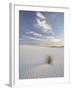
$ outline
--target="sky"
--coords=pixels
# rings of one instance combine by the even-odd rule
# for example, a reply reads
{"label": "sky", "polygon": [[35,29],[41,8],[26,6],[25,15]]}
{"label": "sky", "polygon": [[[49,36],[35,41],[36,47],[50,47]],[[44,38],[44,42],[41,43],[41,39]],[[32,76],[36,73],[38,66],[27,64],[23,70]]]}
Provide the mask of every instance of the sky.
{"label": "sky", "polygon": [[52,46],[63,46],[64,44],[64,13],[58,12],[48,12],[32,11],[26,11],[20,10],[19,13],[19,38],[20,44],[33,44],[37,45]]}

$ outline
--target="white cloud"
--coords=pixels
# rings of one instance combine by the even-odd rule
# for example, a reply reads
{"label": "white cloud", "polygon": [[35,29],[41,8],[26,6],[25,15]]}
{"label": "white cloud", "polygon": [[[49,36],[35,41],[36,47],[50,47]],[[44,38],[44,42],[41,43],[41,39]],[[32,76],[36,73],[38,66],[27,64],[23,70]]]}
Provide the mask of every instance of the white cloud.
{"label": "white cloud", "polygon": [[42,35],[38,33],[32,31],[30,32],[26,32],[26,35],[34,36],[35,37],[40,37],[38,38],[42,37]]}
{"label": "white cloud", "polygon": [[49,36],[51,37],[46,37],[45,41],[57,42],[64,42],[64,40],[55,38],[56,37]]}
{"label": "white cloud", "polygon": [[46,40],[51,40],[56,39],[52,36],[48,36],[44,38],[46,38]]}
{"label": "white cloud", "polygon": [[48,25],[48,23],[44,20],[40,20],[39,18],[35,19],[37,20],[38,27],[39,25],[44,33],[45,32],[52,31],[52,29],[50,25]]}
{"label": "white cloud", "polygon": [[54,42],[61,42],[63,40],[54,38],[53,41]]}
{"label": "white cloud", "polygon": [[42,39],[37,38],[29,36],[27,36],[28,39],[37,40],[37,41],[41,41]]}
{"label": "white cloud", "polygon": [[45,17],[39,12],[37,12],[36,15],[38,18],[45,19]]}
{"label": "white cloud", "polygon": [[52,32],[52,27],[50,26],[46,20],[46,18],[43,14],[42,16],[42,13],[38,12],[36,14],[37,18],[36,19],[37,25],[41,28],[42,32],[44,32],[54,34],[53,30]]}
{"label": "white cloud", "polygon": [[[55,38],[56,37],[48,36],[42,36],[41,34],[39,35],[38,33],[32,32],[26,32],[27,36],[24,36],[24,38],[27,37],[25,38],[30,39],[36,41],[36,42],[38,45],[47,46],[63,46],[64,44],[64,40]],[[44,38],[41,38],[42,37]],[[21,39],[20,38],[20,40],[21,40]]]}
{"label": "white cloud", "polygon": [[64,40],[58,39],[53,37],[49,37],[41,43],[46,46],[63,46],[64,44]]}
{"label": "white cloud", "polygon": [[64,41],[62,40],[54,39],[50,40],[52,39],[48,40],[50,39],[46,40],[40,43],[41,45],[48,46],[64,46]]}
{"label": "white cloud", "polygon": [[29,32],[24,33],[28,36],[27,37],[31,38],[29,39],[39,40],[43,42],[54,42],[52,43],[62,42],[63,40],[55,38],[56,37],[50,36],[44,36],[41,34],[31,31]]}
{"label": "white cloud", "polygon": [[23,36],[23,38],[30,39],[36,41],[43,41],[43,39],[31,36]]}

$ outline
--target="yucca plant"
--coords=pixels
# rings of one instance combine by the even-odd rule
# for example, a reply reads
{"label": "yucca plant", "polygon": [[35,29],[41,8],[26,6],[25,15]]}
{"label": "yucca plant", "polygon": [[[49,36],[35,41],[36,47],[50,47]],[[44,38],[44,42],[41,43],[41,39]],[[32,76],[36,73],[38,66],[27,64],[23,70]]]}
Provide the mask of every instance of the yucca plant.
{"label": "yucca plant", "polygon": [[54,63],[53,62],[52,58],[51,57],[50,55],[47,59],[47,63],[50,64]]}

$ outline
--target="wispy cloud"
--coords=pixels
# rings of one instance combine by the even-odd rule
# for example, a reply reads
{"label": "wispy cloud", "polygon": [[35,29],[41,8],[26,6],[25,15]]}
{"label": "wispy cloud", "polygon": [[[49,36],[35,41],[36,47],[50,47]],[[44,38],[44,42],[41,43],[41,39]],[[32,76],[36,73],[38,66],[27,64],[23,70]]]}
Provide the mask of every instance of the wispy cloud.
{"label": "wispy cloud", "polygon": [[36,19],[36,24],[42,29],[39,29],[43,31],[41,32],[44,32],[54,34],[53,30],[52,29],[51,25],[49,25],[47,21],[45,16],[40,12],[37,12],[36,15],[37,16]]}
{"label": "wispy cloud", "polygon": [[31,32],[26,32],[25,34],[30,36],[37,37],[41,38],[42,36],[42,35],[33,31],[29,31]]}
{"label": "wispy cloud", "polygon": [[64,44],[64,40],[58,39],[51,37],[53,38],[44,39],[40,44],[40,45],[47,46],[63,46]]}
{"label": "wispy cloud", "polygon": [[[64,40],[55,38],[56,37],[48,36],[43,36],[40,34],[33,32],[27,32],[25,33],[27,34],[22,37],[33,41],[33,39],[35,43],[36,41],[36,44],[44,46],[63,46],[64,44]],[[41,37],[42,37],[42,38],[41,39]]]}
{"label": "wispy cloud", "polygon": [[25,38],[29,40],[41,41],[43,41],[43,39],[32,36],[25,36],[27,35],[23,36],[23,38]]}

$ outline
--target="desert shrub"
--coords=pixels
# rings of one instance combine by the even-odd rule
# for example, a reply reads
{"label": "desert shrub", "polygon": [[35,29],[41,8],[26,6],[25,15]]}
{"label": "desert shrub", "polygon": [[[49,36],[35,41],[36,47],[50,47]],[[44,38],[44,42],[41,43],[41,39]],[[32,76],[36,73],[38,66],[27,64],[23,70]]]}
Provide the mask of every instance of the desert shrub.
{"label": "desert shrub", "polygon": [[52,57],[50,56],[47,57],[47,62],[48,64],[52,64],[53,62]]}

